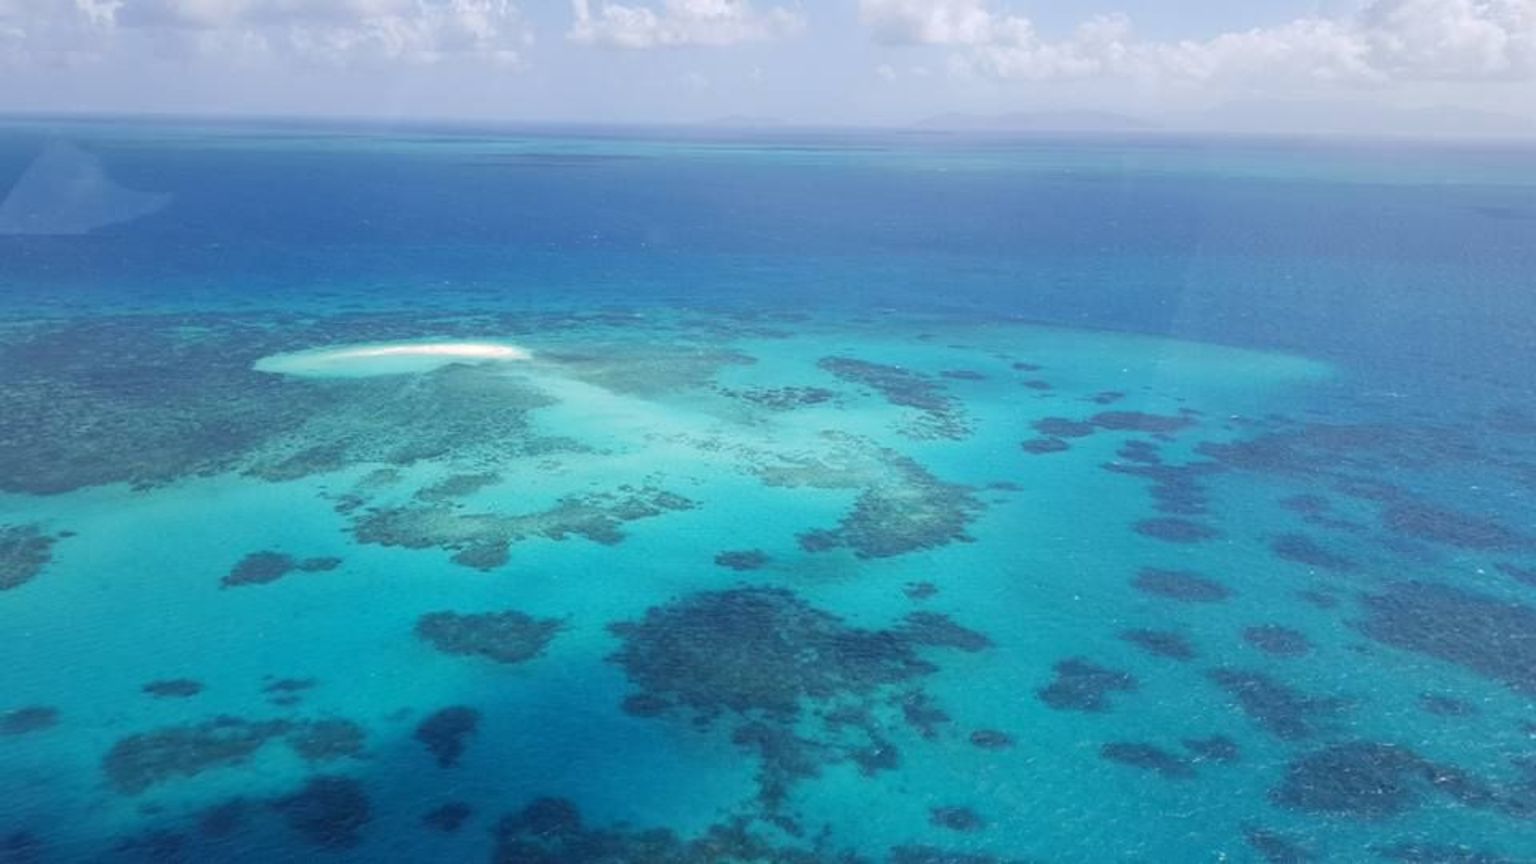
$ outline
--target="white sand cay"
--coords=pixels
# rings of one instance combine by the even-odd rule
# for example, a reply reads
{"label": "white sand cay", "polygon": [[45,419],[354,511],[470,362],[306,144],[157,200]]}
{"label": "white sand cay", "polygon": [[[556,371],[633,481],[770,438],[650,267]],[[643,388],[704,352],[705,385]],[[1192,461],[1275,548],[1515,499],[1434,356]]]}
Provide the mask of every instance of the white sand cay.
{"label": "white sand cay", "polygon": [[518,346],[497,342],[409,342],[339,346],[273,355],[259,359],[253,366],[258,371],[304,377],[327,377],[340,378],[419,373],[457,362],[515,362],[532,360],[532,352]]}

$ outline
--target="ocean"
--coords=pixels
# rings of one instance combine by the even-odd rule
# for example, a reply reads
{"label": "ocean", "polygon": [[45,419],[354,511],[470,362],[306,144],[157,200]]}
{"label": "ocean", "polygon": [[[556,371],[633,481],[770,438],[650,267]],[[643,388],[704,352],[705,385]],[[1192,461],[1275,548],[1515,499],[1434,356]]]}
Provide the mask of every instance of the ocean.
{"label": "ocean", "polygon": [[505,128],[12,118],[0,129],[0,862],[893,862],[1536,862],[1536,150],[1511,145],[768,130]]}

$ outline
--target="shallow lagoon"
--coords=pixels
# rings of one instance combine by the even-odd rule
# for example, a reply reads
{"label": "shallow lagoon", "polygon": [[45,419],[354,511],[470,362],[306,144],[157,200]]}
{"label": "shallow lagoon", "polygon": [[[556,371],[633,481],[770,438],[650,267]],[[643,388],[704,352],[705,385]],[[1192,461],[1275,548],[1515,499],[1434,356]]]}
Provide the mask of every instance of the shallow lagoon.
{"label": "shallow lagoon", "polygon": [[[16,860],[818,861],[1529,860],[1536,856],[1533,468],[1536,424],[1518,354],[1495,329],[1453,369],[1454,331],[1499,308],[1436,319],[1400,292],[1377,332],[1310,332],[1296,322],[1332,302],[1338,323],[1367,315],[1395,241],[1356,235],[1349,258],[1312,261],[1313,275],[1342,267],[1356,282],[1310,283],[1292,320],[1258,324],[1150,288],[1182,240],[1131,227],[1099,235],[1163,258],[1133,280],[1132,254],[1077,285],[1124,305],[1056,307],[1019,274],[1045,265],[1031,258],[871,255],[872,227],[798,243],[794,226],[721,206],[714,188],[687,187],[651,224],[725,220],[704,238],[653,235],[655,256],[491,215],[521,258],[422,226],[419,246],[390,253],[388,240],[440,206],[402,190],[383,226],[303,240],[259,219],[191,231],[176,208],[75,241],[2,237],[10,313],[0,346],[0,573],[11,658],[0,673],[0,835]],[[318,349],[429,343],[518,346],[530,360],[460,356],[358,375],[276,375],[264,359]],[[568,193],[561,220],[612,221],[614,210],[575,204],[613,169],[652,183],[696,164],[653,143],[641,165],[550,168],[497,180],[501,193]],[[418,191],[463,159],[413,148],[389,169]],[[127,186],[147,189],[143,145],[94,143]],[[791,303],[778,280],[811,274],[864,288]],[[708,169],[754,190],[762,156],[750,148]],[[1121,213],[1151,180],[1131,175],[1124,190],[1087,192],[1104,213]],[[890,181],[920,201],[949,192],[925,170]],[[1398,183],[1360,192],[1427,224]],[[251,172],[282,177],[297,156],[252,149]],[[1492,293],[1524,253],[1513,248],[1478,272]],[[1345,192],[1310,178],[1271,190],[1280,199]],[[346,169],[381,155],[298,150]],[[852,157],[832,146],[823,159],[774,169],[818,172]],[[1025,223],[1007,230],[1089,237],[1095,229]],[[1161,298],[1165,310],[1133,334],[1122,321]],[[131,246],[119,283],[104,284],[105,258]],[[1285,309],[1256,279],[1245,307]],[[1504,221],[1472,243],[1497,244],[1519,234]],[[215,255],[206,246],[244,233],[247,250]],[[272,199],[251,206],[272,215],[299,206]],[[234,133],[201,159],[240,150]],[[1275,258],[1242,265],[1272,278]],[[1470,184],[1449,195],[1503,195]],[[1186,258],[1195,281],[1210,259]]]}

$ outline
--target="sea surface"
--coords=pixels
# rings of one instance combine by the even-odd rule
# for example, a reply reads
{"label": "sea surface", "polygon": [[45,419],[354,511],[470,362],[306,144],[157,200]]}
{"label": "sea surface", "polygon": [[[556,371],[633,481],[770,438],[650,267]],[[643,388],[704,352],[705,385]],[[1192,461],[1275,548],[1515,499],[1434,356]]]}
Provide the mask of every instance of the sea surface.
{"label": "sea surface", "polygon": [[0,862],[893,862],[1534,862],[1536,834],[1536,150],[1500,145],[682,130],[405,128],[18,118],[0,127]]}

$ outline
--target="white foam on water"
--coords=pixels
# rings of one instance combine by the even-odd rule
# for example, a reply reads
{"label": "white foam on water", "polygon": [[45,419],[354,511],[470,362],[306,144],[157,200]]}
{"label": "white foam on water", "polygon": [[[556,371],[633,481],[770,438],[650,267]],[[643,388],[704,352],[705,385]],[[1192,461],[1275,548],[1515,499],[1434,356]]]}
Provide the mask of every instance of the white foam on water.
{"label": "white foam on water", "polygon": [[526,349],[502,342],[406,342],[338,346],[272,355],[260,359],[253,365],[257,371],[304,377],[349,378],[426,372],[452,363],[473,362],[518,362],[530,360],[534,356]]}

